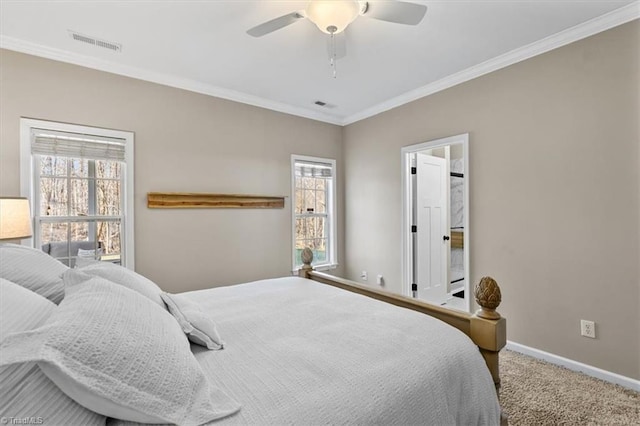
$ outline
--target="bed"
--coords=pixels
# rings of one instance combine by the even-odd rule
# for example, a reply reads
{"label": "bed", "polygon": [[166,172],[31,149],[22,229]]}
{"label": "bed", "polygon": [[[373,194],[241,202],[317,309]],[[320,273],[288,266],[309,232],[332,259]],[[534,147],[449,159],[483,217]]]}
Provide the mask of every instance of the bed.
{"label": "bed", "polygon": [[[483,308],[476,316],[456,312],[362,286],[312,270],[308,255],[298,277],[284,277],[169,296],[147,279],[116,265],[89,264],[74,270],[51,264],[32,249],[0,246],[0,276],[5,282],[1,294],[3,325],[0,331],[0,416],[17,418],[40,417],[47,424],[72,424],[82,418],[82,424],[130,425],[140,423],[215,424],[499,424],[501,420],[496,388],[499,383],[497,360],[499,350],[504,346],[505,320],[495,312],[500,290],[488,279],[477,292]],[[56,400],[65,408],[47,412],[40,399],[30,404],[29,387],[60,393]],[[14,301],[35,298],[25,290],[41,297],[26,307],[17,308]],[[91,367],[89,372],[72,372],[78,362]],[[104,357],[111,369],[94,374]],[[119,358],[113,354],[128,345],[134,349]],[[59,298],[60,285],[65,293],[57,306],[49,300]],[[36,374],[38,383],[23,385]],[[26,311],[28,321],[15,320]],[[58,343],[64,337],[72,343]],[[33,285],[47,280],[49,285]],[[48,299],[36,293],[48,293]],[[22,394],[14,388],[24,387]]]}

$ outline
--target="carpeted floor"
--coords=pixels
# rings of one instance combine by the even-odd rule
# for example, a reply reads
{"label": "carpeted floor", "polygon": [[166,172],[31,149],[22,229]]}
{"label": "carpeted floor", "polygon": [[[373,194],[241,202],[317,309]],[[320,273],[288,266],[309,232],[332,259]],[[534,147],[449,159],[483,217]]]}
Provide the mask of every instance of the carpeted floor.
{"label": "carpeted floor", "polygon": [[505,350],[500,352],[501,404],[508,416],[510,426],[532,425],[640,425],[640,393],[514,352]]}

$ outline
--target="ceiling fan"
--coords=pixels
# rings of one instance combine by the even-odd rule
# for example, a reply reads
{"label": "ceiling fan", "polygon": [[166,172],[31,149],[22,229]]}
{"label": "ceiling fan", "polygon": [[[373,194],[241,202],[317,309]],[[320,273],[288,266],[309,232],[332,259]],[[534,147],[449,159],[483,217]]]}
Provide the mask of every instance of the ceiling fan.
{"label": "ceiling fan", "polygon": [[330,65],[333,71],[333,78],[337,77],[336,64],[336,59],[344,57],[346,53],[346,45],[344,37],[344,29],[360,16],[395,23],[410,25],[418,25],[422,20],[428,8],[423,5],[400,1],[375,1],[337,0],[311,0],[307,5],[306,9],[292,12],[268,21],[249,29],[247,33],[254,37],[260,37],[290,25],[304,19],[309,19],[323,32],[331,36],[328,40],[328,49]]}
{"label": "ceiling fan", "polygon": [[303,19],[310,19],[322,32],[333,35],[343,32],[350,23],[360,16],[396,23],[410,25],[416,25],[422,21],[427,9],[425,5],[399,1],[377,1],[335,0],[311,0],[305,10],[295,11],[268,21],[249,29],[247,33],[254,37],[260,37],[292,24]]}

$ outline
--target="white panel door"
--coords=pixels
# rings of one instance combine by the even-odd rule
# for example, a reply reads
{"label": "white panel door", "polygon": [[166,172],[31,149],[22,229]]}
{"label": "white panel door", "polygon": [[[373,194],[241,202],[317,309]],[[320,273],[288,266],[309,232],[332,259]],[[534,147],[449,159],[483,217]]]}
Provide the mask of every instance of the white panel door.
{"label": "white panel door", "polygon": [[447,300],[448,261],[447,254],[449,247],[449,240],[443,237],[449,236],[448,223],[448,216],[447,181],[446,177],[447,169],[445,159],[418,153],[416,162],[417,170],[416,186],[417,204],[417,240],[416,249],[418,297],[432,303],[441,304]]}

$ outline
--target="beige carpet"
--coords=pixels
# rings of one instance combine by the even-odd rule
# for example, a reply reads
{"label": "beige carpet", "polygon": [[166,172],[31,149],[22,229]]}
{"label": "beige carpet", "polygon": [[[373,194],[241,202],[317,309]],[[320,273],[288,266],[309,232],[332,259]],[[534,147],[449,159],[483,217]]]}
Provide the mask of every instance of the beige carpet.
{"label": "beige carpet", "polygon": [[502,384],[501,393],[501,405],[508,415],[510,425],[516,426],[527,425],[640,425],[640,393],[579,373],[514,352],[503,350],[500,355],[500,372]]}

